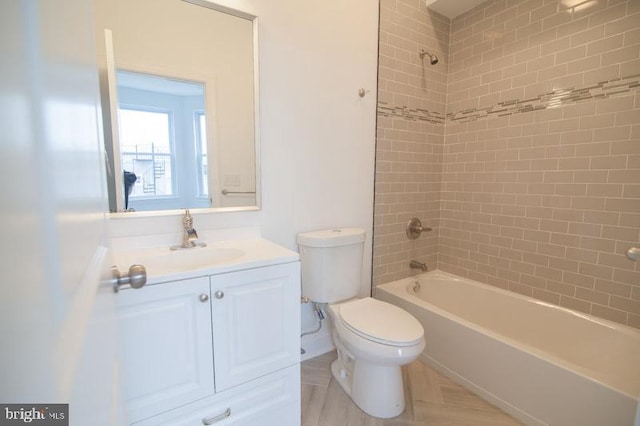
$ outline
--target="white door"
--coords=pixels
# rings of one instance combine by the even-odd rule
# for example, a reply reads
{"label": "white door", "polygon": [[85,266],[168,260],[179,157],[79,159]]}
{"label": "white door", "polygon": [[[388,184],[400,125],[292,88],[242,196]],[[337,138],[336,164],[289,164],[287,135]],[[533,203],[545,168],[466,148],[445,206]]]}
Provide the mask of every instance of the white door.
{"label": "white door", "polygon": [[214,394],[214,383],[210,300],[209,295],[209,277],[201,277],[148,286],[141,289],[124,289],[118,295],[118,312],[123,352],[123,381],[130,421],[135,422],[187,404]]}
{"label": "white door", "polygon": [[291,263],[211,276],[211,284],[215,369],[215,387],[218,392],[299,362],[300,356],[299,342],[300,312],[299,303],[300,297],[299,262]]}
{"label": "white door", "polygon": [[[0,172],[0,256],[2,268],[0,293],[0,403],[43,404],[68,403],[70,425],[120,424],[123,420],[117,403],[119,391],[116,355],[114,295],[109,288],[99,285],[110,263],[107,230],[104,167],[99,112],[98,76],[95,61],[91,0],[28,1],[8,0],[0,4]],[[58,410],[50,407],[41,413],[57,416]],[[9,414],[3,409],[0,416]]]}

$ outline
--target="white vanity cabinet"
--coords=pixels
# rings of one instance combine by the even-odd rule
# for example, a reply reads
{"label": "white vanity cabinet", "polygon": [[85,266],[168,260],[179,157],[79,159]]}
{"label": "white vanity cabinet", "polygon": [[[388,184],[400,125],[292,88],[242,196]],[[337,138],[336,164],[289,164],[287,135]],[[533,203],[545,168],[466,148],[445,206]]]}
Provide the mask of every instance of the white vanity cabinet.
{"label": "white vanity cabinet", "polygon": [[298,425],[300,421],[300,379],[299,362],[300,298],[299,265],[297,261],[149,285],[137,290],[125,289],[118,295],[120,323],[124,345],[123,352],[124,378],[129,421],[137,426],[163,425]]}

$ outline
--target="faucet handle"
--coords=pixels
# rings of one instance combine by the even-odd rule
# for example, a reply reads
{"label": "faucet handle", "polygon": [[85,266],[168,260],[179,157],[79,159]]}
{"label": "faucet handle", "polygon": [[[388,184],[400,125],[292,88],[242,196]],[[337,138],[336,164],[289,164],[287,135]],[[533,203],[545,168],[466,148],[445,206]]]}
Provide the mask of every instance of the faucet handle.
{"label": "faucet handle", "polygon": [[183,217],[183,223],[185,228],[192,228],[193,224],[193,219],[190,213],[189,209],[185,209],[185,213]]}
{"label": "faucet handle", "polygon": [[423,231],[432,231],[432,228],[427,227],[423,227],[421,222],[418,218],[412,217],[406,226],[406,234],[409,239],[414,240],[420,236]]}

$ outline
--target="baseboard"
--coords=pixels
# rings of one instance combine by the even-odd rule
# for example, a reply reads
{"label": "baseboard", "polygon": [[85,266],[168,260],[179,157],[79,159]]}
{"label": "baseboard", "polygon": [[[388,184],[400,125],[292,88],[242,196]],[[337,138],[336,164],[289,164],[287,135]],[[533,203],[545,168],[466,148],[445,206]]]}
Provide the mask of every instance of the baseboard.
{"label": "baseboard", "polygon": [[308,335],[302,338],[301,348],[306,352],[301,355],[301,362],[329,352],[335,349],[333,342],[329,333],[323,332],[324,330],[314,335]]}

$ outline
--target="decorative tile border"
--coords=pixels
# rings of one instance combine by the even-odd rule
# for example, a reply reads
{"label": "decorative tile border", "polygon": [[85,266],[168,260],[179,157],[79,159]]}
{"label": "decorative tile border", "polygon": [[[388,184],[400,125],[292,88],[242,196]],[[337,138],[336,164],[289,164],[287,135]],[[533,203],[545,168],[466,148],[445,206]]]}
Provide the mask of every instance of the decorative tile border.
{"label": "decorative tile border", "polygon": [[624,93],[628,93],[640,87],[640,74],[602,82],[583,88],[574,88],[555,90],[530,99],[520,100],[516,99],[502,102],[483,108],[471,108],[447,114],[444,117],[441,113],[420,109],[411,109],[405,106],[391,106],[383,102],[378,103],[378,115],[385,117],[393,117],[413,121],[424,121],[434,124],[443,124],[447,121],[461,123],[492,117],[500,117],[535,111],[588,101],[606,99],[612,96]]}
{"label": "decorative tile border", "polygon": [[447,114],[446,119],[455,122],[466,122],[494,116],[500,117],[540,110],[581,102],[605,99],[618,94],[627,93],[640,86],[640,74],[639,75],[602,82],[583,88],[575,88],[555,90],[530,99],[504,101],[488,107],[469,109]]}
{"label": "decorative tile border", "polygon": [[379,116],[387,117],[400,118],[411,121],[422,121],[434,124],[444,124],[445,120],[445,116],[441,113],[418,108],[412,109],[406,106],[392,106],[383,102],[378,102],[377,112]]}

